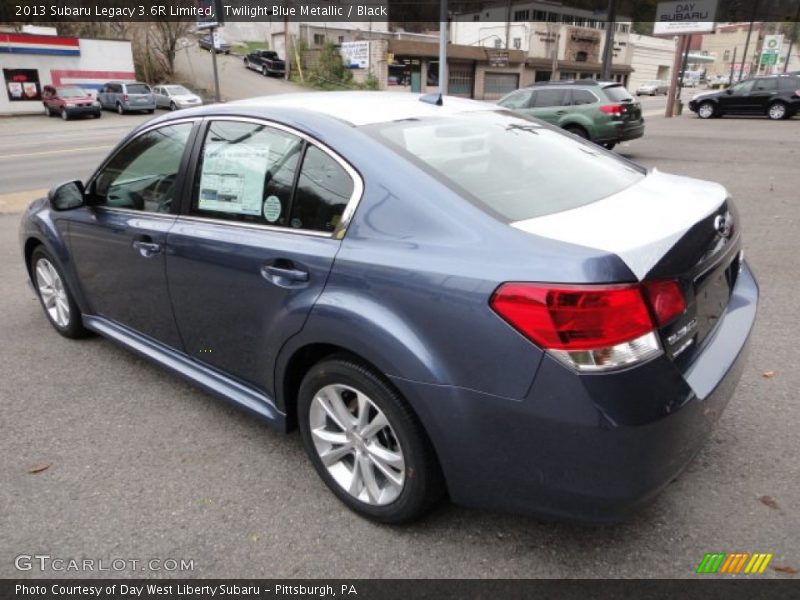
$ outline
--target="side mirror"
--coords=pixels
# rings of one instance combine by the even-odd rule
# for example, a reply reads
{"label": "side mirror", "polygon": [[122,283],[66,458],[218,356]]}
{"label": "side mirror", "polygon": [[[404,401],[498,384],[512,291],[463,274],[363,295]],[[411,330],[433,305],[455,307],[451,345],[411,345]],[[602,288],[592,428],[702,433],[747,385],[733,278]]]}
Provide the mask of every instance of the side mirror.
{"label": "side mirror", "polygon": [[50,205],[54,210],[61,211],[67,210],[79,207],[85,205],[84,188],[83,183],[79,180],[74,180],[57,185],[48,192],[48,198]]}
{"label": "side mirror", "polygon": [[726,95],[732,95],[733,93],[733,89],[731,88],[726,89]]}

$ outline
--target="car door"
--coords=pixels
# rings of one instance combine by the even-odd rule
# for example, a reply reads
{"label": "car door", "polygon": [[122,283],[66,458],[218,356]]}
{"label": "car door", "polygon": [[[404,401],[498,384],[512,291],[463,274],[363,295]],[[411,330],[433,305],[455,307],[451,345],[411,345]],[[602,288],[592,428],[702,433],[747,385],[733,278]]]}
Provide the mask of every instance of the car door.
{"label": "car door", "polygon": [[747,98],[748,102],[747,107],[749,112],[756,114],[765,114],[774,97],[778,91],[778,82],[776,77],[769,77],[756,79],[753,87]]}
{"label": "car door", "polygon": [[182,348],[172,311],[165,273],[166,237],[176,218],[178,193],[181,188],[188,158],[187,148],[194,122],[184,122],[153,127],[140,133],[112,155],[87,184],[87,206],[65,213],[69,217],[68,236],[70,249],[78,279],[93,314],[108,319],[175,348]]}
{"label": "car door", "polygon": [[166,92],[166,90],[160,86],[156,86],[152,88],[152,92],[156,103],[156,107],[166,106],[165,101],[164,95]]}
{"label": "car door", "polygon": [[273,366],[277,352],[287,339],[301,329],[310,310],[323,289],[339,246],[345,208],[360,196],[362,185],[355,171],[338,156],[295,131],[254,120],[222,119],[211,120],[191,162],[196,165],[192,193],[168,238],[167,274],[177,322],[188,355],[271,394]]}
{"label": "car door", "polygon": [[569,90],[564,88],[552,89],[543,88],[536,90],[531,106],[530,115],[555,125],[558,125],[564,116],[568,115],[569,109],[563,105],[568,97]]}
{"label": "car door", "polygon": [[738,83],[724,93],[720,95],[718,102],[723,112],[734,114],[746,114],[752,110],[748,107],[749,103],[748,96],[754,85],[754,80],[747,80]]}

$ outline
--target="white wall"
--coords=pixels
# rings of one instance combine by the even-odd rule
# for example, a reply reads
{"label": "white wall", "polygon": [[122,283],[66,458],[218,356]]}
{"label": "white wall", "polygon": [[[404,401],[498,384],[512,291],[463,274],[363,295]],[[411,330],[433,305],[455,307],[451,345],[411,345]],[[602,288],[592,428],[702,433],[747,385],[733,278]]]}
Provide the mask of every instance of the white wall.
{"label": "white wall", "polygon": [[671,71],[677,44],[676,39],[666,39],[643,35],[631,34],[629,43],[630,63],[634,70],[629,79],[628,88],[633,90],[646,81],[659,79],[659,67],[666,67],[668,75],[660,78],[668,78]]}

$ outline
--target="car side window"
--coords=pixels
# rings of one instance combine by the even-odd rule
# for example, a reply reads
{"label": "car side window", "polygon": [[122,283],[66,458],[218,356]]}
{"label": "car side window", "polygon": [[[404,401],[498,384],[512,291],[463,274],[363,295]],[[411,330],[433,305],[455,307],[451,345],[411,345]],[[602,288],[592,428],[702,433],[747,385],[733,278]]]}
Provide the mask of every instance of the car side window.
{"label": "car side window", "polygon": [[541,89],[543,90],[538,90],[533,105],[534,108],[542,108],[560,106],[562,105],[567,94],[565,93],[569,90],[561,89]]}
{"label": "car side window", "polygon": [[781,91],[793,91],[800,90],[800,77],[781,77],[779,80],[779,87]]}
{"label": "car side window", "polygon": [[266,125],[231,121],[215,121],[210,124],[206,135],[193,194],[192,213],[196,215],[277,226],[287,226],[297,168],[305,143],[300,137]]}
{"label": "car side window", "polygon": [[744,81],[737,84],[731,88],[734,94],[742,94],[749,93],[752,89],[754,84],[754,80],[747,80],[749,81]]}
{"label": "car side window", "polygon": [[93,204],[110,208],[121,208],[162,213],[169,213],[176,194],[176,183],[181,161],[192,127],[191,122],[163,127],[149,131],[135,138],[118,152],[93,180],[90,191]]}
{"label": "car side window", "polygon": [[292,207],[290,224],[292,228],[326,232],[333,232],[340,221],[343,213],[353,193],[355,183],[347,171],[333,158],[315,146],[308,145],[297,182],[297,187]]}
{"label": "car side window", "polygon": [[572,89],[572,105],[578,106],[581,105],[586,105],[595,103],[597,99],[592,93],[586,90],[576,89]]}
{"label": "car side window", "polygon": [[533,94],[533,90],[521,90],[516,92],[505,99],[501,104],[503,106],[510,109],[519,109],[528,108]]}
{"label": "car side window", "polygon": [[777,90],[777,82],[775,78],[771,78],[767,79],[763,79],[757,80],[754,87],[754,91],[768,91],[772,92]]}

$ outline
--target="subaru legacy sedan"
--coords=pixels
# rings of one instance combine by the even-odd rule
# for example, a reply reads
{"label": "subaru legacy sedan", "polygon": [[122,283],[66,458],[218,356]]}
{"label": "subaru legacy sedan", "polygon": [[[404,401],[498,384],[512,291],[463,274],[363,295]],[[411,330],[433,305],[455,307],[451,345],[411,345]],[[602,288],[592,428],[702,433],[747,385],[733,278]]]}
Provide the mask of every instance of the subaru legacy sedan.
{"label": "subaru legacy sedan", "polygon": [[357,513],[381,522],[398,523],[420,517],[445,495],[462,505],[599,521],[619,520],[646,503],[679,474],[702,445],[730,398],[741,372],[758,299],[758,287],[742,253],[739,217],[723,186],[649,170],[554,127],[482,102],[399,93],[337,92],[270,97],[168,113],[139,126],[113,150],[88,181],[63,183],[28,208],[20,228],[21,253],[45,314],[57,332],[72,339],[96,332],[287,431],[298,427],[311,463],[332,493]]}

